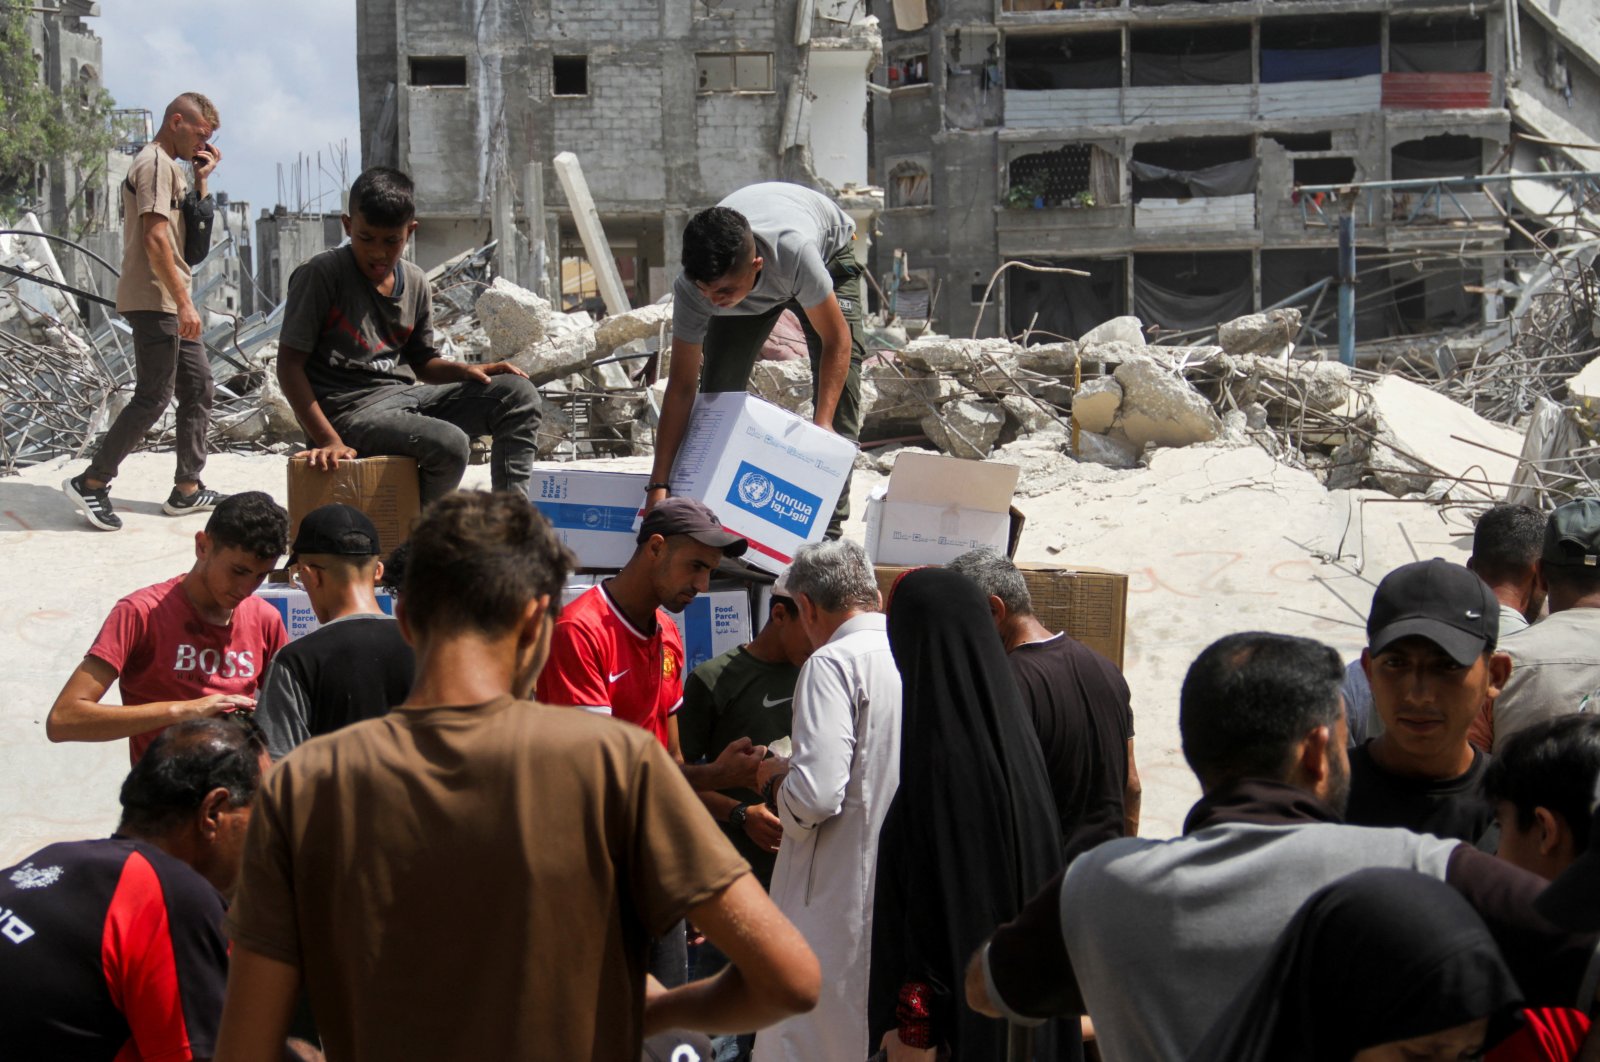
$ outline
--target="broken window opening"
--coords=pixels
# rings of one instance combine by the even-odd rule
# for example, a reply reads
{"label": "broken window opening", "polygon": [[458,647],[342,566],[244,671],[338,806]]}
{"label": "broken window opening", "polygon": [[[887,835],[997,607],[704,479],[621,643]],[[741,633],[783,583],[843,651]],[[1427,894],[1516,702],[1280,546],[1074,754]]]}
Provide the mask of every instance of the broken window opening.
{"label": "broken window opening", "polygon": [[1467,292],[1466,287],[1480,285],[1482,281],[1480,268],[1476,263],[1427,262],[1391,264],[1389,274],[1392,285],[1392,312],[1400,334],[1414,334],[1473,323],[1481,318],[1482,294]]}
{"label": "broken window opening", "polygon": [[1073,142],[1045,151],[1016,156],[1009,163],[1007,173],[1008,178],[1007,205],[1014,207],[1066,207],[1073,208],[1117,205],[1121,200],[1121,180],[1117,156],[1097,145]]}
{"label": "broken window opening", "polygon": [[892,89],[929,84],[928,67],[928,54],[922,53],[893,60],[888,64],[887,71],[888,86]]}
{"label": "broken window opening", "polygon": [[1218,324],[1252,312],[1254,284],[1250,251],[1147,254],[1134,255],[1134,312],[1144,322],[1169,330],[1187,331],[1212,328]]}
{"label": "broken window opening", "polygon": [[1440,15],[1420,18],[1394,18],[1390,25],[1390,71],[1400,73],[1480,72],[1486,71],[1485,25],[1482,18]]}
{"label": "broken window opening", "polygon": [[697,91],[701,93],[732,92],[773,92],[773,55],[769,53],[700,53],[696,55],[697,75]]}
{"label": "broken window opening", "polygon": [[571,97],[582,97],[588,95],[588,75],[587,56],[579,55],[557,55],[552,58],[552,94],[556,96]]}
{"label": "broken window opening", "polygon": [[426,57],[422,56],[411,56],[409,60],[410,85],[414,87],[466,87],[468,83],[467,61],[465,56]]}
{"label": "broken window opening", "polygon": [[1277,142],[1284,150],[1293,152],[1314,151],[1327,151],[1333,149],[1333,136],[1331,131],[1308,133],[1267,132],[1263,135]]}
{"label": "broken window opening", "polygon": [[1453,177],[1476,176],[1482,172],[1485,147],[1485,141],[1479,138],[1452,134],[1442,134],[1396,144],[1391,151],[1391,180],[1434,179]]}
{"label": "broken window opening", "polygon": [[1247,22],[1203,27],[1165,28],[1134,30],[1130,37],[1130,84],[1137,87],[1162,86],[1250,84],[1253,78],[1251,31]]}
{"label": "broken window opening", "polygon": [[889,207],[894,208],[923,207],[932,205],[932,184],[927,165],[923,160],[905,159],[897,162],[890,168]]}
{"label": "broken window opening", "polygon": [[944,116],[947,128],[970,129],[995,127],[1001,124],[1004,93],[1000,70],[1000,43],[998,34],[990,30],[958,30],[948,33],[946,41],[945,99]]}
{"label": "broken window opening", "polygon": [[1107,320],[1127,313],[1126,257],[1098,259],[1026,259],[1030,264],[1078,269],[1091,274],[1086,277],[1063,274],[1039,273],[1013,268],[1005,273],[1006,295],[1006,327],[1009,334],[1018,335],[1029,329],[1043,339],[1074,339]]}
{"label": "broken window opening", "polygon": [[1005,51],[1005,80],[1007,89],[1030,91],[1040,90],[1116,88],[1121,86],[1121,34],[1113,32],[1076,34],[1053,36],[1007,36]]}
{"label": "broken window opening", "polygon": [[1133,146],[1130,168],[1133,179],[1133,199],[1135,203],[1145,199],[1183,199],[1251,194],[1256,190],[1258,166],[1251,137],[1219,137],[1175,140],[1143,143]]}
{"label": "broken window opening", "polygon": [[1381,74],[1381,22],[1379,16],[1344,15],[1337,19],[1315,18],[1288,18],[1264,19],[1261,24],[1261,84],[1275,83],[1340,80]]}
{"label": "broken window opening", "polygon": [[1292,160],[1293,182],[1297,185],[1339,185],[1353,183],[1356,179],[1357,170],[1355,159],[1348,157],[1323,157],[1319,158],[1296,158]]}

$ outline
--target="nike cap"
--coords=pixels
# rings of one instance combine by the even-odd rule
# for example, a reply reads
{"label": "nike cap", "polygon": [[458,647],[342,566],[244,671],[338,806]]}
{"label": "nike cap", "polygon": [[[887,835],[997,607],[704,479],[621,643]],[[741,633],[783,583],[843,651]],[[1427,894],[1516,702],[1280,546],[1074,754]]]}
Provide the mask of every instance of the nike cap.
{"label": "nike cap", "polygon": [[1370,653],[1376,655],[1404,637],[1419,636],[1433,642],[1458,664],[1468,666],[1483,653],[1496,648],[1500,606],[1490,589],[1472,570],[1437,558],[1400,566],[1383,579],[1375,592],[1367,623]]}
{"label": "nike cap", "polygon": [[686,535],[698,542],[721,550],[725,557],[738,557],[746,551],[749,543],[744,537],[724,529],[717,515],[707,506],[691,497],[668,497],[658,503],[645,514],[636,541],[642,544],[654,535],[669,537],[676,535]]}
{"label": "nike cap", "polygon": [[295,565],[300,554],[347,556],[374,556],[380,553],[378,532],[370,519],[360,510],[345,504],[329,504],[310,511],[302,519],[292,544],[288,564]]}
{"label": "nike cap", "polygon": [[1600,566],[1600,501],[1592,498],[1580,498],[1562,505],[1554,510],[1548,520],[1541,559],[1545,565],[1560,566]]}

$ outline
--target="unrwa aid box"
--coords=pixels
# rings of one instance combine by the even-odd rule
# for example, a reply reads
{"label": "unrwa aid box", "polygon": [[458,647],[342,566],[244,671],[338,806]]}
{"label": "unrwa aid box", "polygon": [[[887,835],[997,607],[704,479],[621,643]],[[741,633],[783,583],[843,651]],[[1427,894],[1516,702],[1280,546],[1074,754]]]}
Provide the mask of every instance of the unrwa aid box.
{"label": "unrwa aid box", "polygon": [[708,592],[697,595],[680,614],[670,614],[684,640],[686,675],[702,664],[728,650],[747,643],[752,638],[751,603],[748,587],[742,585],[715,586]]}
{"label": "unrwa aid box", "polygon": [[[276,610],[282,619],[290,639],[297,639],[318,629],[320,625],[305,591],[287,583],[268,583],[259,588],[256,593]],[[386,590],[378,589],[376,593],[377,602],[385,614],[393,615],[393,596]]]}
{"label": "unrwa aid box", "polygon": [[289,458],[287,478],[288,510],[291,542],[305,513],[327,504],[340,503],[354,507],[369,517],[378,533],[380,549],[385,556],[409,536],[411,527],[421,510],[417,466],[414,459],[394,456],[372,457],[341,461],[337,469],[329,471],[314,470],[302,454]]}
{"label": "unrwa aid box", "polygon": [[670,478],[675,493],[696,498],[714,510],[725,527],[746,537],[751,544],[741,560],[773,574],[784,572],[799,546],[822,539],[858,452],[853,442],[745,392],[699,394]]}
{"label": "unrwa aid box", "polygon": [[635,549],[635,528],[642,511],[648,474],[595,471],[535,471],[529,482],[529,498],[551,522],[560,538],[577,557],[582,569],[616,570],[625,566]]}

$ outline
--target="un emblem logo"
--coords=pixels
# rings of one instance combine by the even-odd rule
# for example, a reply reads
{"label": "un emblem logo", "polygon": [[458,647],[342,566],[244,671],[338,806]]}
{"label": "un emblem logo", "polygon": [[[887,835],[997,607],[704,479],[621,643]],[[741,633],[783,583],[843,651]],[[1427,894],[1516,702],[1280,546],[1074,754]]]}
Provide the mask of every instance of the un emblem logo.
{"label": "un emblem logo", "polygon": [[775,493],[775,487],[769,478],[757,472],[749,472],[740,478],[737,489],[740,499],[752,508],[760,508],[769,504]]}
{"label": "un emblem logo", "polygon": [[603,522],[603,515],[599,509],[591,507],[584,510],[582,517],[582,522],[586,528],[592,530],[599,529]]}

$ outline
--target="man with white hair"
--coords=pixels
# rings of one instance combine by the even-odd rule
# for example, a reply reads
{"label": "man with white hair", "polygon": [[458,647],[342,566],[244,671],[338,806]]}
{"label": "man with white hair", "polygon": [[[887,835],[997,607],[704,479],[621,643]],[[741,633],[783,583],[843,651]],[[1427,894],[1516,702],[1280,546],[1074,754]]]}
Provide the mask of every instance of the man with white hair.
{"label": "man with white hair", "polygon": [[757,776],[763,796],[779,816],[784,834],[771,880],[770,897],[802,933],[818,957],[823,973],[823,992],[815,1011],[781,1022],[757,1037],[757,1060],[861,1059],[870,1054],[866,1011],[877,838],[898,783],[902,685],[891,652],[874,575],[863,548],[852,542],[833,539],[801,548],[787,574],[787,587],[815,651],[800,670],[793,701],[792,759],[768,758]]}

